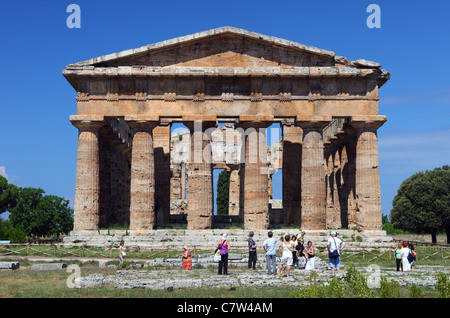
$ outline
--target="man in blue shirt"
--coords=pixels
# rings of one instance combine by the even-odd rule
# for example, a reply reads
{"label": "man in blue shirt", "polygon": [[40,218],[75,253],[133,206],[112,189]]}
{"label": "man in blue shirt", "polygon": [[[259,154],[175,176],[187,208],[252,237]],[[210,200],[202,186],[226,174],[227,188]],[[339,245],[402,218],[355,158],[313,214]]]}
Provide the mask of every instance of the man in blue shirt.
{"label": "man in blue shirt", "polygon": [[[266,261],[268,273],[269,275],[271,274],[275,275],[277,271],[276,268],[276,247],[277,241],[274,237],[273,239],[273,235],[272,231],[268,231],[268,237],[269,238],[264,241],[263,247],[266,252]],[[271,269],[273,269],[272,271],[271,273]],[[271,265],[272,262],[272,267]]]}

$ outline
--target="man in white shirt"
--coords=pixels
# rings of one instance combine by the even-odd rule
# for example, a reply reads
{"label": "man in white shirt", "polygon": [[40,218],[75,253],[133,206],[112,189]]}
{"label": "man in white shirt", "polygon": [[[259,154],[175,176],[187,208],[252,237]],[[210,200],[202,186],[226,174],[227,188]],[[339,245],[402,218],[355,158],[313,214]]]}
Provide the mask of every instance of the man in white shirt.
{"label": "man in white shirt", "polygon": [[[332,279],[335,275],[335,268],[337,269],[337,273],[339,274],[340,266],[340,257],[342,250],[345,246],[345,242],[344,244],[337,236],[336,232],[332,230],[331,235],[331,236],[328,240],[327,244],[327,248],[329,253],[329,265],[332,271]],[[332,254],[337,254],[335,255]]]}

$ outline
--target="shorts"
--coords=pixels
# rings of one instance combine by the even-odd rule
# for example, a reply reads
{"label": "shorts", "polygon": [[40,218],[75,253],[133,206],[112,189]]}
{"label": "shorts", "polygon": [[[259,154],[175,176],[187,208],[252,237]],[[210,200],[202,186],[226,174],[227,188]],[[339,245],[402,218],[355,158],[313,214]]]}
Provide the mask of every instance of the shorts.
{"label": "shorts", "polygon": [[292,256],[288,257],[289,256],[285,256],[281,257],[281,265],[286,265],[291,266],[293,263],[293,258]]}
{"label": "shorts", "polygon": [[335,257],[337,258],[329,258],[329,265],[331,269],[333,267],[340,268],[340,257]]}

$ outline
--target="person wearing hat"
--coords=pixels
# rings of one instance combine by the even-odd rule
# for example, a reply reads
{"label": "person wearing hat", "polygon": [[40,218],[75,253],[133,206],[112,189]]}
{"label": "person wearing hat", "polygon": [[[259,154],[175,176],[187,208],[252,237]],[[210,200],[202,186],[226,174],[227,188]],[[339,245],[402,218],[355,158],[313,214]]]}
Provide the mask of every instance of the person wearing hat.
{"label": "person wearing hat", "polygon": [[230,245],[227,238],[227,234],[225,233],[224,233],[222,238],[219,242],[216,248],[216,252],[218,248],[220,252],[221,259],[219,262],[218,270],[218,274],[220,275],[225,274],[223,275],[228,275],[228,270],[227,272],[228,264],[228,251],[230,247]]}
{"label": "person wearing hat", "polygon": [[328,251],[329,255],[329,265],[332,271],[332,279],[335,275],[335,269],[337,269],[337,273],[339,274],[340,266],[340,256],[345,245],[338,237],[337,239],[337,233],[333,230],[330,235],[332,236],[328,239],[327,246]]}

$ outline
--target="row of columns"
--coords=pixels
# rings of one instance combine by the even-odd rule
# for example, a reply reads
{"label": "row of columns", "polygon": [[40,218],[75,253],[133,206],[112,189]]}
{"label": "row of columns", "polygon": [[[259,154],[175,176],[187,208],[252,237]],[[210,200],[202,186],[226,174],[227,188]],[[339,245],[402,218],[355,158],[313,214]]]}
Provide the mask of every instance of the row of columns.
{"label": "row of columns", "polygon": [[[297,120],[282,125],[285,144],[297,151],[297,157],[291,153],[283,158],[283,173],[294,173],[283,182],[283,192],[285,215],[285,223],[301,224],[302,228],[308,230],[323,230],[327,228],[327,199],[326,170],[324,160],[323,129],[332,121],[330,116],[298,116]],[[377,129],[386,121],[385,116],[354,116],[349,123],[355,130],[355,193],[356,199],[355,222],[361,230],[381,230],[381,210],[378,161]],[[148,117],[140,119],[131,118],[125,119],[134,132],[132,141],[130,198],[130,230],[139,231],[152,230],[155,225],[155,175],[153,137],[153,130],[159,123],[158,119]],[[243,166],[244,225],[246,229],[266,229],[269,225],[269,212],[268,173],[267,154],[261,152],[267,150],[265,131],[272,121],[241,121],[238,125],[245,130],[245,158]],[[99,221],[99,162],[98,129],[104,124],[102,120],[75,119],[71,121],[79,130],[78,143],[74,230],[97,230]],[[213,181],[210,139],[203,133],[217,123],[213,120],[203,120],[200,125],[198,120],[187,120],[183,123],[189,128],[191,141],[190,161],[188,167],[188,229],[210,229],[212,225],[213,207]],[[301,179],[301,183],[295,182],[290,186],[288,182],[292,177]]]}

